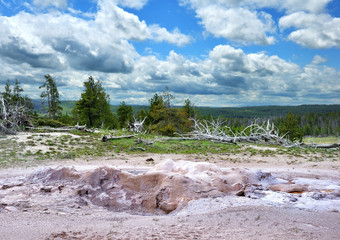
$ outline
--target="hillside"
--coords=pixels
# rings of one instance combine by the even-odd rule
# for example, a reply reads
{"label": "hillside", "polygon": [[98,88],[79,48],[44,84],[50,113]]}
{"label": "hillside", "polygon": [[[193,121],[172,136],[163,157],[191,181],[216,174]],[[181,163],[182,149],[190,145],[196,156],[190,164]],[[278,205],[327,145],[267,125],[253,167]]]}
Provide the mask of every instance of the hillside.
{"label": "hillside", "polygon": [[[232,118],[261,118],[280,117],[284,116],[289,112],[296,114],[306,114],[310,112],[317,113],[340,112],[340,105],[301,105],[297,106],[266,106],[244,107],[226,107],[222,108],[206,107],[195,107],[196,110],[200,112],[202,116],[210,116],[216,117],[220,116]],[[63,114],[70,114],[75,105],[76,101],[62,101],[61,105],[63,108]],[[41,102],[41,100],[33,100],[34,106],[34,110],[42,114],[46,112],[46,108]],[[148,110],[149,106],[143,105],[132,105],[135,112],[139,112],[141,109]],[[116,112],[119,106],[117,105],[111,105],[111,111]]]}
{"label": "hillside", "polygon": [[261,118],[280,117],[284,117],[287,113],[291,112],[295,114],[299,114],[303,115],[311,112],[314,113],[340,112],[340,105],[302,105],[298,106],[267,106],[245,107],[230,107],[222,108],[200,107],[196,107],[204,117],[210,115],[215,117],[220,116],[228,117],[233,118]]}

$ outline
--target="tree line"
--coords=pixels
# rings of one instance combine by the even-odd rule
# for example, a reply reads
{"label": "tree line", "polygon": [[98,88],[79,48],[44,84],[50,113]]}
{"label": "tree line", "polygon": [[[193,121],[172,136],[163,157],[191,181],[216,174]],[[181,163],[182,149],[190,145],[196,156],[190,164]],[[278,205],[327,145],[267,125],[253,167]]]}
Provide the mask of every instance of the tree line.
{"label": "tree line", "polygon": [[[62,114],[61,102],[57,85],[53,77],[48,74],[44,76],[45,80],[43,84],[38,88],[42,91],[40,96],[45,102],[47,110],[47,114],[43,115],[33,112],[33,105],[31,100],[27,96],[23,96],[23,90],[16,79],[13,90],[8,79],[4,92],[1,92],[2,104],[0,108],[1,112],[0,117],[0,123],[4,126],[5,120],[4,111],[7,111],[15,106],[22,105],[24,110],[25,116],[36,126],[46,125],[57,127],[66,125],[85,124],[89,128],[122,129],[128,129],[133,127],[133,123],[137,121],[142,121],[146,131],[150,133],[172,136],[189,132],[192,130],[192,119],[209,119],[216,118],[216,116],[206,115],[201,114],[193,105],[190,99],[186,99],[183,107],[172,107],[172,100],[175,98],[167,87],[162,93],[155,93],[149,100],[149,108],[135,112],[132,107],[128,105],[123,101],[119,105],[116,112],[111,111],[110,98],[102,86],[102,82],[94,79],[91,75],[84,83],[84,89],[79,100],[76,103],[70,114]],[[340,136],[340,111],[336,112],[318,113],[309,112],[301,114],[289,112],[284,116],[274,116],[270,117],[272,122],[277,126],[282,133],[287,133],[287,137],[294,141],[301,140],[303,136],[309,135],[313,136],[328,135]],[[226,124],[234,131],[240,131],[251,124],[254,118],[234,117],[222,117]],[[28,124],[27,121],[20,124],[23,125]],[[259,118],[258,121],[267,120]]]}

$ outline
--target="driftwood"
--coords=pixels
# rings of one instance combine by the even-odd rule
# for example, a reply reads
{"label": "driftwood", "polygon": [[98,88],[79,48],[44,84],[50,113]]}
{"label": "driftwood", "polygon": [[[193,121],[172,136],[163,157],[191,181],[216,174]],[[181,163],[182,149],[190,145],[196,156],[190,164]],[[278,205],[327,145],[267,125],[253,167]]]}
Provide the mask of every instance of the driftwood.
{"label": "driftwood", "polygon": [[138,119],[134,116],[133,115],[134,121],[132,124],[132,128],[131,126],[132,131],[139,133],[145,133],[144,127],[144,123],[146,119],[146,117],[142,120]]}
{"label": "driftwood", "polygon": [[331,144],[319,144],[321,145],[315,144],[301,144],[301,147],[311,148],[322,149],[331,149],[340,148],[340,144],[338,143],[335,143]]}
{"label": "driftwood", "polygon": [[225,125],[223,120],[218,119],[209,121],[205,120],[199,121],[201,120],[191,119],[194,123],[194,131],[186,135],[191,139],[198,140],[208,140],[216,142],[227,143],[247,142],[256,143],[263,142],[271,144],[286,145],[292,144],[289,140],[284,138],[285,135],[280,136],[274,124],[269,121],[259,124],[256,121],[247,127],[241,132],[233,132],[231,128]]}
{"label": "driftwood", "polygon": [[78,125],[78,122],[75,126],[76,130],[84,131],[87,132],[92,133],[95,131],[92,129],[87,129],[86,124],[84,125]]}
{"label": "driftwood", "polygon": [[133,147],[129,149],[132,150],[137,150],[146,151],[146,149],[141,147]]}
{"label": "driftwood", "polygon": [[138,135],[133,135],[117,136],[109,136],[103,135],[102,140],[104,142],[111,140],[116,140],[128,138],[132,138],[137,136]]}
{"label": "driftwood", "polygon": [[316,145],[312,145],[309,147],[314,148],[329,149],[336,148],[340,148],[340,144],[339,143],[335,143],[333,144],[328,144]]}
{"label": "driftwood", "polygon": [[142,143],[146,145],[151,145],[155,142],[150,140],[151,139],[143,139],[139,138],[136,140],[136,144],[142,144]]}

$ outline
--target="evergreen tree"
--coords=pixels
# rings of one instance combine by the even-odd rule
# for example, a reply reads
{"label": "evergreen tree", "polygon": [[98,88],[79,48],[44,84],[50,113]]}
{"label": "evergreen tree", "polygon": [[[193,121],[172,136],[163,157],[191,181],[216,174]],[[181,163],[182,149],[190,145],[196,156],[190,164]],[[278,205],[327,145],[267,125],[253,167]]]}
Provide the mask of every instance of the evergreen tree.
{"label": "evergreen tree", "polygon": [[7,82],[5,86],[5,92],[3,92],[3,96],[5,103],[6,104],[10,104],[12,100],[12,91],[10,87],[10,82],[8,79]]}
{"label": "evergreen tree", "polygon": [[193,105],[190,100],[191,99],[187,99],[185,100],[185,104],[182,108],[183,111],[187,113],[188,117],[191,118],[195,117],[195,111]]}
{"label": "evergreen tree", "polygon": [[88,80],[84,84],[85,90],[81,95],[81,99],[77,102],[75,107],[72,111],[76,118],[81,124],[85,124],[90,127],[103,127],[114,128],[116,125],[115,117],[110,108],[109,100],[109,96],[104,90],[100,81],[95,81],[91,75]]}
{"label": "evergreen tree", "polygon": [[43,77],[45,77],[45,81],[43,85],[38,88],[42,88],[46,89],[41,93],[40,97],[47,100],[48,107],[47,111],[48,115],[49,118],[56,119],[58,114],[62,111],[62,107],[58,105],[62,102],[59,101],[59,93],[55,82],[53,78],[48,74]]}
{"label": "evergreen tree", "polygon": [[124,128],[128,127],[129,123],[132,121],[133,115],[133,111],[132,106],[127,106],[124,100],[123,102],[121,102],[118,109],[117,110],[118,120],[120,128]]}
{"label": "evergreen tree", "polygon": [[164,91],[162,93],[162,97],[166,107],[169,108],[171,107],[171,100],[175,99],[175,98],[171,93],[168,87],[169,86],[166,86]]}
{"label": "evergreen tree", "polygon": [[151,126],[150,128],[151,132],[158,133],[169,136],[174,136],[175,132],[180,133],[186,132],[190,126],[190,122],[187,113],[182,109],[174,108],[170,108],[170,102],[168,102],[168,96],[166,95],[161,96],[156,93],[149,101],[150,103],[150,110],[148,116],[148,122]]}
{"label": "evergreen tree", "polygon": [[293,142],[298,141],[302,142],[303,134],[302,129],[298,124],[298,120],[299,116],[297,115],[295,115],[290,112],[289,112],[284,120],[283,124],[279,127],[279,129],[282,134],[286,134],[286,136],[289,140]]}

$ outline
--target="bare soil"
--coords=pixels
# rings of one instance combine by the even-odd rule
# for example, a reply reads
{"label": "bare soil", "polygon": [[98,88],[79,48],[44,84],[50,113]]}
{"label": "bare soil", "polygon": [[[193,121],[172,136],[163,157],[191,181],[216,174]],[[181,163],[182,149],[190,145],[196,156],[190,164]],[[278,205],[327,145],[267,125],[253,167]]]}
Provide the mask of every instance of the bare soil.
{"label": "bare soil", "polygon": [[[0,239],[340,239],[340,197],[337,192],[340,188],[340,161],[335,161],[324,156],[318,162],[314,162],[302,156],[288,156],[283,155],[267,156],[236,154],[232,155],[227,153],[202,155],[164,154],[142,154],[130,155],[122,153],[113,157],[85,157],[81,159],[48,162],[19,167],[0,169]],[[76,201],[76,189],[72,184],[64,190],[67,194],[62,195],[52,189],[58,185],[49,185],[42,181],[32,184],[27,181],[28,177],[38,173],[49,167],[54,169],[59,166],[66,167],[72,167],[81,173],[105,166],[125,171],[142,173],[167,159],[171,159],[176,162],[182,160],[194,162],[209,162],[214,164],[225,171],[231,171],[236,168],[255,172],[259,170],[270,173],[276,178],[292,183],[296,182],[308,189],[304,192],[285,193],[263,190],[267,197],[237,196],[233,194],[226,194],[222,196],[206,197],[190,200],[183,206],[167,214],[157,212],[153,213],[124,211],[114,211],[105,207],[90,203],[82,204]],[[311,196],[314,192],[321,194]],[[50,193],[49,186],[53,186]],[[73,193],[75,198],[70,198]],[[313,193],[310,189],[316,189]]]}

